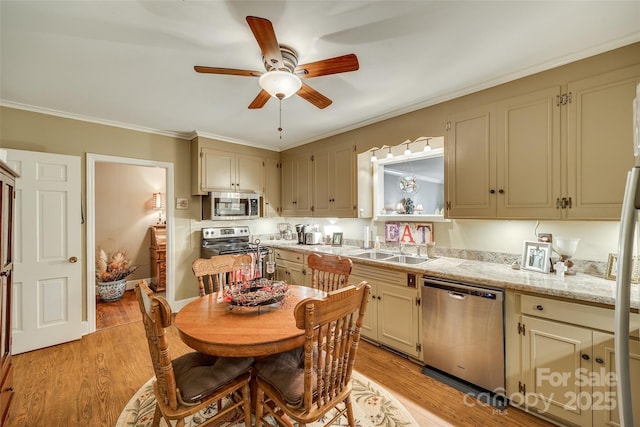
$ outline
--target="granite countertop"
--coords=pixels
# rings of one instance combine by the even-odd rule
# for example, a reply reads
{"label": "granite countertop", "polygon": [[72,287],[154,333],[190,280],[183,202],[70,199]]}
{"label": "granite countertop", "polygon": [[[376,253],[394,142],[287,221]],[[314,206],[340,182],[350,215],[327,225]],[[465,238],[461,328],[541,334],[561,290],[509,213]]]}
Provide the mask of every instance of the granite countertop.
{"label": "granite countertop", "polygon": [[[452,279],[475,284],[562,298],[582,302],[605,305],[614,308],[616,294],[616,282],[598,277],[579,273],[575,275],[561,277],[556,275],[524,270],[514,270],[510,265],[480,261],[443,257],[437,257],[416,265],[410,265],[352,257],[352,262],[374,266],[382,266],[396,270],[423,275]],[[333,247],[329,245],[299,245],[294,241],[281,241],[275,240],[265,244],[273,247],[290,249],[301,252],[309,252],[330,253],[348,257],[364,250],[354,246]],[[639,309],[639,293],[637,284],[633,284],[631,290],[631,308]]]}

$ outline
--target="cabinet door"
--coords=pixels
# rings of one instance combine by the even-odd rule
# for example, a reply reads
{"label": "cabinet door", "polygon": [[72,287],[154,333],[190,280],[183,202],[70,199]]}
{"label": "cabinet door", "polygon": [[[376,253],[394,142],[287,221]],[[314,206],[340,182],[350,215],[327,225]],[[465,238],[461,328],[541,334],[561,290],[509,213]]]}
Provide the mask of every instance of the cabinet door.
{"label": "cabinet door", "polygon": [[236,163],[235,154],[218,150],[211,149],[202,147],[201,152],[201,161],[202,167],[201,186],[204,191],[218,190],[235,191],[235,185]]}
{"label": "cabinet door", "polygon": [[284,216],[310,216],[311,212],[312,192],[311,186],[312,178],[312,168],[311,155],[307,152],[282,159],[282,207]]}
{"label": "cabinet door", "polygon": [[296,175],[296,163],[295,158],[291,157],[281,158],[282,163],[282,167],[281,171],[282,175],[281,186],[281,198],[282,214],[285,216],[295,216],[296,210],[296,192],[297,188]]}
{"label": "cabinet door", "polygon": [[[525,327],[521,350],[523,381],[526,387],[525,402],[530,410],[534,408],[541,411],[582,426],[592,425],[591,407],[580,407],[584,403],[583,396],[590,396],[591,388],[578,379],[579,372],[591,372],[591,360],[592,332],[588,329],[522,315],[521,320]],[[587,360],[583,359],[583,354]]]}
{"label": "cabinet door", "polygon": [[265,169],[263,159],[260,157],[244,155],[238,155],[236,161],[235,191],[250,192],[254,192],[260,194],[264,194],[264,181]]}
{"label": "cabinet door", "polygon": [[11,358],[12,309],[13,265],[13,243],[14,215],[15,211],[14,200],[15,183],[14,179],[2,173],[0,177],[0,217],[1,221],[0,228],[0,270],[2,274],[0,278],[0,425],[3,425],[8,413],[9,407],[14,394],[13,385],[13,370]]}
{"label": "cabinet door", "polygon": [[372,283],[371,279],[368,279],[363,276],[354,275],[350,275],[348,284],[356,286],[363,281],[367,281],[371,287],[370,299],[367,305],[367,309],[363,320],[363,324],[361,330],[361,335],[364,337],[377,342],[378,340],[378,326],[377,328],[378,321],[377,317],[378,297],[378,291],[376,283]]}
{"label": "cabinet door", "polygon": [[333,185],[332,173],[333,167],[331,154],[327,151],[313,154],[313,209],[314,215],[323,216],[330,216],[332,209]]}
{"label": "cabinet door", "polygon": [[329,186],[332,190],[331,200],[332,208],[330,215],[338,217],[356,217],[356,183],[355,179],[356,163],[356,154],[353,146],[346,146],[332,152],[330,156],[330,166]]}
{"label": "cabinet door", "polygon": [[263,216],[268,217],[278,217],[281,211],[281,198],[280,194],[281,188],[281,169],[279,161],[277,159],[267,158],[265,161],[265,175],[264,198],[264,211]]}
{"label": "cabinet door", "polygon": [[560,168],[560,107],[556,105],[557,96],[560,95],[560,86],[517,97],[498,103],[496,118],[497,160],[497,218],[513,218],[560,219],[562,210],[556,208],[556,201],[560,196],[561,185]]}
{"label": "cabinet door", "polygon": [[448,131],[446,173],[447,201],[448,217],[453,218],[494,218],[496,214],[496,164],[494,131],[491,121],[491,112],[495,106],[486,106],[451,116],[448,121]]}
{"label": "cabinet door", "polygon": [[635,66],[591,78],[569,83],[567,88],[572,100],[568,105],[568,124],[567,133],[568,141],[567,196],[572,198],[571,208],[567,210],[567,219],[606,219],[619,220],[627,173],[634,164],[632,145],[633,140],[632,107],[636,86],[640,81],[640,66]]}
{"label": "cabinet door", "polygon": [[[617,385],[615,379],[615,360],[614,335],[607,333],[593,332],[593,366],[594,374],[590,380],[593,384],[593,395],[591,400],[593,413],[593,427],[620,426],[617,402]],[[640,343],[634,339],[629,341],[630,354],[630,378],[635,379],[640,378]],[[631,380],[633,404],[633,416],[636,423],[640,420],[640,381]]]}
{"label": "cabinet door", "polygon": [[417,305],[417,289],[377,283],[378,305],[378,342],[387,345],[415,358],[419,358],[420,354],[417,348],[420,339],[418,326],[420,321],[419,316],[420,309]]}

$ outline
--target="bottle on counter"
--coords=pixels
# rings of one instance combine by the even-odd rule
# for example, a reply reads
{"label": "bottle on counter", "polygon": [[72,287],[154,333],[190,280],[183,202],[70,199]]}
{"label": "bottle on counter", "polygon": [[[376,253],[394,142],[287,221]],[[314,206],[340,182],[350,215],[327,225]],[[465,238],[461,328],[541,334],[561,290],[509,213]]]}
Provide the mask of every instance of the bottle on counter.
{"label": "bottle on counter", "polygon": [[380,243],[379,236],[376,236],[375,239],[374,245],[374,249],[377,251],[380,250]]}

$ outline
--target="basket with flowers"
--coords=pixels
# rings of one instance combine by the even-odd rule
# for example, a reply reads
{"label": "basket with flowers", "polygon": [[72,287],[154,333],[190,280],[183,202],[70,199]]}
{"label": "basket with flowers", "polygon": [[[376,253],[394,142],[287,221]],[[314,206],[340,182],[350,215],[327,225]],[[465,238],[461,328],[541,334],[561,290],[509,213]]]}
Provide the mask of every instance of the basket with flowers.
{"label": "basket with flowers", "polygon": [[126,250],[122,249],[112,252],[107,255],[103,249],[99,248],[96,260],[96,275],[98,292],[103,301],[114,301],[121,298],[126,288],[126,283],[125,278],[135,272],[139,266],[134,264],[127,256]]}

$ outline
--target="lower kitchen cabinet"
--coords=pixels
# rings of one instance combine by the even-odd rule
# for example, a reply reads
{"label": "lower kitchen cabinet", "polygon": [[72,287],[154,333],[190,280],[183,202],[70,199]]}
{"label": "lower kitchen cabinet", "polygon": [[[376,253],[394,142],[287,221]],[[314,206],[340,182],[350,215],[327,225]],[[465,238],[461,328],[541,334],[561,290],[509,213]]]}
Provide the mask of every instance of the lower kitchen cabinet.
{"label": "lower kitchen cabinet", "polygon": [[277,280],[283,280],[290,284],[299,285],[310,286],[310,278],[306,271],[306,258],[304,254],[300,252],[277,248],[274,250],[274,254],[276,265],[276,276]]}
{"label": "lower kitchen cabinet", "polygon": [[[619,425],[614,361],[613,310],[602,307],[588,306],[565,301],[528,295],[510,294],[507,299],[506,339],[507,343],[507,393],[512,402],[526,410],[568,425],[603,427]],[[635,314],[630,341],[632,375],[640,375],[640,344],[638,340],[638,318]],[[640,420],[640,385],[637,381],[634,385],[634,417]]]}
{"label": "lower kitchen cabinet", "polygon": [[415,359],[422,359],[419,328],[421,313],[419,294],[419,289],[407,286],[407,274],[354,263],[348,284],[356,285],[363,281],[367,281],[371,286],[371,295],[361,333],[363,337],[401,352]]}

